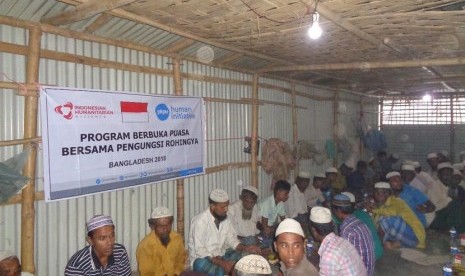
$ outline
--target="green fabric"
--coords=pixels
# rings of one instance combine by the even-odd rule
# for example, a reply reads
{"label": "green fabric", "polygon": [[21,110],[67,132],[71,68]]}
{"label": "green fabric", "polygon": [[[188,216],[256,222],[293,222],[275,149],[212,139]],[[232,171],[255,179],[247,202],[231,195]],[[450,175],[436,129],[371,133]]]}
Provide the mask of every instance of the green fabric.
{"label": "green fabric", "polygon": [[367,225],[367,226],[372,234],[374,243],[376,260],[377,260],[382,257],[384,250],[383,245],[381,241],[374,223],[372,217],[366,212],[362,210],[355,210],[353,214],[353,215]]}

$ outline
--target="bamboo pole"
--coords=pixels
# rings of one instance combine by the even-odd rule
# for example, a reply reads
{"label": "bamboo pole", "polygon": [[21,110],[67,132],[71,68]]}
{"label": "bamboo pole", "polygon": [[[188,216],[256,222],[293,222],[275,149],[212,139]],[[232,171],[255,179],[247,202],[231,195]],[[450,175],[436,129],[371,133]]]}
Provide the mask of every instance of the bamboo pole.
{"label": "bamboo pole", "polygon": [[[257,145],[258,141],[258,127],[259,105],[255,103],[252,107],[251,140],[251,185],[258,188],[258,157],[257,155],[258,149]],[[252,99],[258,100],[259,96],[259,75],[254,73],[253,77],[252,94]]]}
{"label": "bamboo pole", "polygon": [[33,137],[24,139],[19,139],[4,141],[0,141],[0,147],[7,146],[21,145],[25,145],[27,144],[41,142],[41,137]]}
{"label": "bamboo pole", "polygon": [[270,72],[293,71],[301,71],[324,70],[339,70],[362,69],[373,69],[396,68],[420,67],[431,66],[446,66],[465,65],[465,57],[456,57],[454,58],[426,59],[420,60],[400,60],[384,62],[380,61],[366,62],[338,63],[320,64],[305,65],[289,66],[282,66],[259,70],[259,72]]}
{"label": "bamboo pole", "polygon": [[[26,272],[35,273],[34,254],[35,199],[35,189],[36,165],[37,151],[36,147],[30,147],[31,151],[24,168],[23,173],[30,180],[22,191],[21,222],[21,252],[22,270]],[[40,27],[34,27],[29,32],[29,36],[26,75],[26,83],[38,83],[40,53],[41,32]],[[26,96],[25,101],[24,130],[24,139],[33,138],[37,136],[37,123],[38,97],[34,96]]]}
{"label": "bamboo pole", "polygon": [[338,160],[338,136],[339,128],[338,130],[339,110],[339,92],[335,92],[333,106],[333,141],[335,149],[335,155],[333,159],[333,166],[337,168]]}
{"label": "bamboo pole", "polygon": [[[298,137],[298,124],[297,117],[296,98],[295,83],[292,83],[292,88],[291,86],[292,94],[292,116],[293,136],[293,147],[295,148],[297,147]],[[296,176],[298,171],[299,171],[299,165],[300,159],[297,153],[296,164],[296,166],[294,170],[294,176]]]}
{"label": "bamboo pole", "polygon": [[449,150],[450,154],[449,155],[451,162],[453,162],[455,157],[455,150],[456,134],[455,127],[454,114],[455,112],[454,111],[453,96],[450,96],[450,121],[451,119],[450,126],[450,146]]}
{"label": "bamboo pole", "polygon": [[[177,211],[177,232],[184,237],[184,228],[185,230],[184,221],[184,206],[185,202],[184,193],[184,179],[176,179],[177,193],[176,197]],[[174,92],[175,96],[183,96],[183,91],[181,73],[181,62],[179,57],[172,58],[173,66],[173,74],[174,86],[175,90]]]}

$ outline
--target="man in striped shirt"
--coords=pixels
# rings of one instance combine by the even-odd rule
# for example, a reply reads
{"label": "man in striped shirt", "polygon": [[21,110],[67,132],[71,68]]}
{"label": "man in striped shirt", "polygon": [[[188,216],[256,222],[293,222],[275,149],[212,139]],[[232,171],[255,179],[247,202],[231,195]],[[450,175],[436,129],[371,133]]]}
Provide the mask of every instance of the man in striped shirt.
{"label": "man in striped shirt", "polygon": [[335,196],[332,202],[332,211],[339,221],[342,221],[340,228],[340,236],[350,242],[358,252],[367,270],[367,275],[373,275],[375,266],[375,258],[374,243],[372,235],[368,227],[353,215],[353,208],[349,197],[342,194],[340,194]]}
{"label": "man in striped shirt", "polygon": [[115,243],[115,234],[113,221],[110,216],[98,215],[90,219],[87,223],[87,241],[89,245],[75,253],[70,259],[65,269],[65,276],[73,276],[77,275],[92,276],[127,276],[131,275],[131,268],[126,250],[123,245]]}

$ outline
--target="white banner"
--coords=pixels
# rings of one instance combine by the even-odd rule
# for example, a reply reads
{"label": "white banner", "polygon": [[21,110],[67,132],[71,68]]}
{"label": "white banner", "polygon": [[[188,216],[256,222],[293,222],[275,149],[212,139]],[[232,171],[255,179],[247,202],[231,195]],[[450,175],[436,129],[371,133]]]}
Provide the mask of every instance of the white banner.
{"label": "white banner", "polygon": [[43,87],[40,94],[42,135],[44,164],[44,188],[46,201],[51,201],[129,187],[141,184],[196,175],[204,173],[204,128],[203,99],[196,97],[175,97],[125,93],[106,91],[52,87]]}

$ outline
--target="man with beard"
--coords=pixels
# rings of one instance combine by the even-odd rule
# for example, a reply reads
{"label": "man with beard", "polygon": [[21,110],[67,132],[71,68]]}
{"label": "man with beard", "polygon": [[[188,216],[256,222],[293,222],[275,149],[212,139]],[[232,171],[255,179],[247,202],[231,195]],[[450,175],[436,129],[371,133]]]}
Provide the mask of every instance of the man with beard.
{"label": "man with beard", "polygon": [[428,172],[433,179],[436,180],[438,179],[437,172],[438,174],[438,164],[440,163],[439,161],[439,157],[437,153],[429,153],[427,156],[427,162],[430,167],[430,169]]}
{"label": "man with beard", "polygon": [[84,275],[89,276],[127,276],[131,275],[131,269],[127,253],[124,246],[115,242],[115,234],[113,221],[110,216],[98,215],[90,219],[87,223],[87,241],[89,245],[75,253],[70,259],[65,269],[64,276]]}
{"label": "man with beard", "polygon": [[139,244],[136,253],[138,264],[139,276],[170,276],[179,275],[184,271],[186,259],[186,253],[183,238],[179,234],[172,230],[173,219],[173,215],[169,209],[165,207],[156,207],[153,211],[148,221],[151,231]]}
{"label": "man with beard", "polygon": [[310,182],[310,172],[300,171],[295,179],[295,184],[291,186],[289,194],[289,199],[284,202],[286,213],[288,218],[292,218],[300,223],[307,237],[309,235],[308,230],[309,220],[308,216],[309,216],[307,204],[307,199],[309,190],[308,189]]}
{"label": "man with beard", "polygon": [[402,199],[412,210],[425,227],[427,226],[425,214],[428,213],[434,212],[435,208],[434,204],[429,200],[426,195],[416,188],[409,185],[415,176],[414,169],[413,165],[403,165],[402,168],[401,173],[393,171],[394,172],[389,172],[386,176],[390,184],[392,191],[393,195]]}
{"label": "man with beard", "polygon": [[242,244],[249,245],[257,245],[258,243],[257,236],[259,232],[257,228],[257,224],[260,220],[259,210],[257,205],[256,205],[258,197],[258,191],[256,187],[250,186],[246,186],[241,190],[240,200],[232,204],[228,209],[228,216],[237,234],[238,239],[240,240]]}
{"label": "man with beard", "polygon": [[437,205],[436,215],[430,226],[431,229],[443,231],[447,231],[454,226],[458,233],[465,231],[465,203],[461,200],[459,196],[454,196],[455,192],[449,193],[459,187],[454,184],[453,171],[452,165],[448,162],[443,162],[438,165],[438,180],[434,182],[433,191],[431,191],[431,200],[433,203],[437,201],[436,207]]}
{"label": "man with beard", "polygon": [[229,275],[232,271],[235,262],[241,258],[241,251],[246,251],[252,253],[259,253],[260,249],[258,246],[241,244],[237,237],[237,234],[230,220],[228,219],[227,214],[229,203],[229,197],[226,191],[219,189],[213,189],[209,196],[209,208],[196,216],[191,220],[188,247],[189,245],[190,262],[194,271],[208,273],[206,274],[217,276]]}

